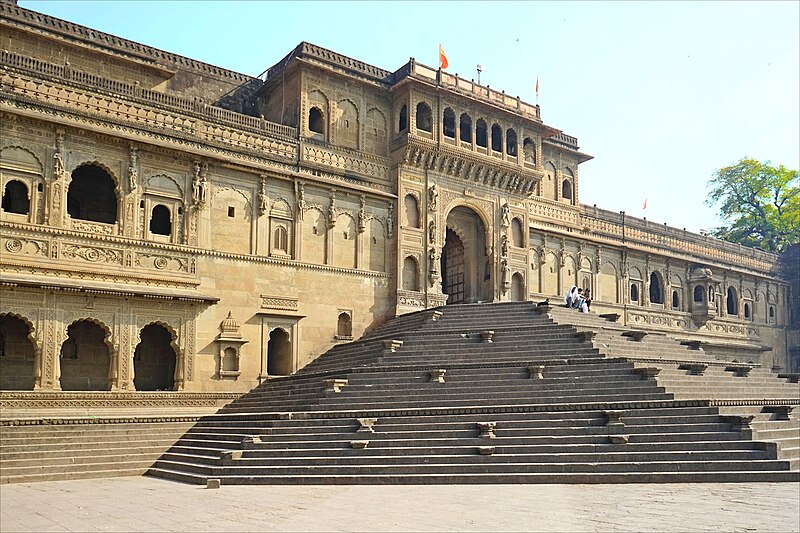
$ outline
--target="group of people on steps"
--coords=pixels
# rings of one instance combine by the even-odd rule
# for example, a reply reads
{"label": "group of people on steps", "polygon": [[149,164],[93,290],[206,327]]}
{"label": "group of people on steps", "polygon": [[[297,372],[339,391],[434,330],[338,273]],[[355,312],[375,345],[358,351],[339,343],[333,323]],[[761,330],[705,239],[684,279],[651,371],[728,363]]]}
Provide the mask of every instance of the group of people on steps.
{"label": "group of people on steps", "polygon": [[570,290],[566,294],[564,301],[566,307],[577,309],[581,312],[588,313],[591,305],[591,295],[589,289],[583,289],[573,285]]}

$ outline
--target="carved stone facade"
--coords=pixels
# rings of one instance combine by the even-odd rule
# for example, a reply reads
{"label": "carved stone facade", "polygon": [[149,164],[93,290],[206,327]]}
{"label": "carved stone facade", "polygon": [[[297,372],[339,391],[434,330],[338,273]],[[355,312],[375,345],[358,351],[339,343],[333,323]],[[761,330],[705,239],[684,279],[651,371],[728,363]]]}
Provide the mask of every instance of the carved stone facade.
{"label": "carved stone facade", "polygon": [[89,43],[84,28],[0,2],[0,185],[3,195],[0,223],[2,362],[6,389],[143,391],[167,389],[192,392],[248,390],[265,378],[295,372],[339,340],[358,336],[372,324],[393,315],[456,302],[558,298],[573,284],[593,291],[593,310],[619,312],[629,325],[713,340],[744,358],[792,369],[786,350],[790,286],[773,275],[776,256],[580,204],[578,165],[591,157],[578,151],[577,140],[542,122],[539,107],[412,61],[393,73],[303,42],[259,80],[97,32]]}

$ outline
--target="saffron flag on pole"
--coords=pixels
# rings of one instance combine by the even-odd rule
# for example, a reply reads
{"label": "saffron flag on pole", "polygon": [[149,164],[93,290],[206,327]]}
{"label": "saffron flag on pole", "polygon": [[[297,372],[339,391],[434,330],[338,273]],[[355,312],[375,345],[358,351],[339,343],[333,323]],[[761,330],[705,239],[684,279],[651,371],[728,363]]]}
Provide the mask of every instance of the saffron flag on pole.
{"label": "saffron flag on pole", "polygon": [[642,209],[645,210],[647,207],[647,198],[645,198],[644,201]]}
{"label": "saffron flag on pole", "polygon": [[439,54],[440,68],[443,70],[447,68],[449,64],[446,56],[442,46],[443,45],[439,44]]}
{"label": "saffron flag on pole", "polygon": [[539,79],[537,74],[535,90],[537,102],[538,102],[539,94]]}

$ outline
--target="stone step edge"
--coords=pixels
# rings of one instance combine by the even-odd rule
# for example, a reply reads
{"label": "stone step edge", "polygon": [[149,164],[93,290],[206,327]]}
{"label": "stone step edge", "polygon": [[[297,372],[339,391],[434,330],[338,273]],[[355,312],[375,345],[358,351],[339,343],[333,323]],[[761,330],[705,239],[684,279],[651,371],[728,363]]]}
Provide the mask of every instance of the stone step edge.
{"label": "stone step edge", "polygon": [[32,426],[65,425],[104,424],[170,423],[189,422],[196,422],[207,415],[173,415],[150,416],[146,415],[133,417],[129,416],[121,417],[99,415],[101,416],[74,416],[33,418],[26,417],[4,418],[0,418],[0,427],[5,426]]}
{"label": "stone step edge", "polygon": [[437,483],[450,484],[480,483],[485,484],[509,483],[570,484],[647,483],[659,482],[688,483],[710,482],[714,483],[751,481],[758,482],[800,482],[800,471],[790,470],[781,471],[689,473],[685,472],[665,473],[639,473],[525,474],[416,474],[394,475],[367,475],[363,474],[318,476],[314,475],[282,476],[241,476],[230,478],[219,478],[163,468],[151,467],[144,475],[202,485],[206,484],[208,479],[219,479],[222,485],[235,485],[237,480],[245,480],[252,484],[264,484],[289,485],[301,483],[308,484],[429,484]]}
{"label": "stone step edge", "polygon": [[770,405],[800,405],[800,399],[733,399],[729,400],[707,399],[681,399],[679,400],[651,400],[612,402],[569,403],[563,404],[528,404],[481,406],[409,408],[399,408],[352,410],[302,411],[297,412],[285,411],[266,411],[262,413],[218,413],[204,417],[204,420],[224,419],[236,420],[238,416],[242,420],[257,418],[267,420],[322,419],[341,418],[415,416],[435,416],[461,414],[484,414],[526,412],[600,411],[605,410],[630,410],[664,408]]}

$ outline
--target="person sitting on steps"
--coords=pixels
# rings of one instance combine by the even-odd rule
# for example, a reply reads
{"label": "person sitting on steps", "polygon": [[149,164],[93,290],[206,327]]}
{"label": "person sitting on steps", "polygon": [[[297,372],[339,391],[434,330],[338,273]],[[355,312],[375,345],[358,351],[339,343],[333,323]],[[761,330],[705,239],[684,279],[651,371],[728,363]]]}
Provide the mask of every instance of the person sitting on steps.
{"label": "person sitting on steps", "polygon": [[569,308],[573,307],[578,294],[578,289],[576,286],[572,286],[566,294],[564,299],[565,307]]}
{"label": "person sitting on steps", "polygon": [[585,296],[583,293],[584,289],[578,287],[577,291],[577,295],[573,301],[572,307],[579,310],[580,312],[587,313],[589,312],[588,307],[587,301]]}

